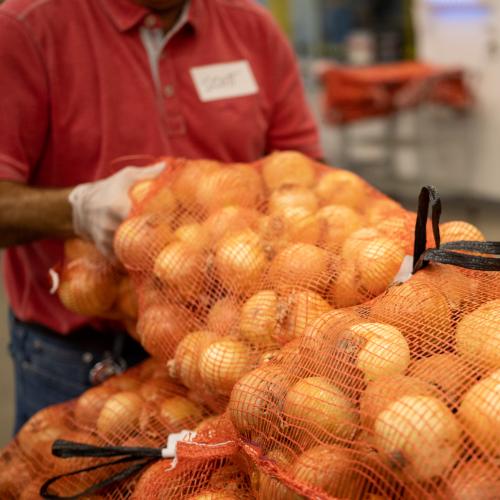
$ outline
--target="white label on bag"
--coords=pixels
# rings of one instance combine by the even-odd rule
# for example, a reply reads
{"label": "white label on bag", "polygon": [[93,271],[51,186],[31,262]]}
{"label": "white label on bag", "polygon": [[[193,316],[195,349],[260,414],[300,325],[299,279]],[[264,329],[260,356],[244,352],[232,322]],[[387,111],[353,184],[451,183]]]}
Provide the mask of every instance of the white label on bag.
{"label": "white label on bag", "polygon": [[199,97],[202,102],[206,102],[228,98],[232,98],[256,94],[259,89],[250,65],[247,60],[242,60],[233,62],[215,64],[191,68],[190,72]]}
{"label": "white label on bag", "polygon": [[412,275],[413,265],[413,256],[406,255],[403,260],[400,268],[398,272],[393,281],[395,283],[403,283],[409,280]]}

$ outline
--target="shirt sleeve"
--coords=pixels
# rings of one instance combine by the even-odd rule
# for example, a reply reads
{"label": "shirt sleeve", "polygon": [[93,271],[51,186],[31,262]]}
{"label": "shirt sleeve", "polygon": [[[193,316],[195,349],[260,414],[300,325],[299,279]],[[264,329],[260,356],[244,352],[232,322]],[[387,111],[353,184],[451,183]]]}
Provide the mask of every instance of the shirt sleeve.
{"label": "shirt sleeve", "polygon": [[271,84],[274,91],[271,119],[267,137],[267,153],[276,150],[298,150],[314,158],[319,159],[323,157],[317,127],[308,105],[296,58],[288,41],[278,27],[273,24],[272,30],[269,65],[272,80]]}
{"label": "shirt sleeve", "polygon": [[48,96],[47,73],[38,47],[25,28],[18,20],[3,12],[0,12],[0,65],[1,69],[0,90],[0,180],[27,182],[42,153],[48,128]]}

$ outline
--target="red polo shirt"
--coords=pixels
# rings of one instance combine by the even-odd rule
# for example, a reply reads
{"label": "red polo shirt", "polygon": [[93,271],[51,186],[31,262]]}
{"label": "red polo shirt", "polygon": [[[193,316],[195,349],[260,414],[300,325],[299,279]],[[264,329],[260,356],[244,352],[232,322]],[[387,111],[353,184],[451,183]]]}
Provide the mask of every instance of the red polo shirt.
{"label": "red polo shirt", "polygon": [[[274,149],[297,149],[316,157],[321,156],[316,128],[308,110],[293,53],[268,13],[253,0],[191,0],[185,22],[168,42],[158,61],[157,77],[153,76],[147,53],[141,39],[141,30],[157,28],[159,23],[154,14],[128,0],[9,0],[0,7],[0,180],[11,180],[42,187],[64,187],[105,177],[128,161],[115,162],[119,158],[136,155],[172,155],[192,158],[207,157],[227,161],[251,161]],[[88,319],[70,314],[48,290],[47,270],[62,257],[62,244],[55,241],[38,241],[31,244],[9,248],[6,252],[4,266],[7,291],[13,311],[22,320],[41,323],[63,334],[86,323]],[[208,99],[195,84],[193,68],[202,69],[201,78],[222,77],[210,66],[243,61],[249,64],[245,82],[253,79],[253,89],[239,96],[218,95],[210,87]]]}

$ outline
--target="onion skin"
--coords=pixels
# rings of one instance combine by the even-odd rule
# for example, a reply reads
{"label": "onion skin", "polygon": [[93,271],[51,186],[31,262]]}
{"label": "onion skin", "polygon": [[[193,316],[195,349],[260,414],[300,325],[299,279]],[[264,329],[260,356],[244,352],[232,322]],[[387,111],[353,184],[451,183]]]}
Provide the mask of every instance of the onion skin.
{"label": "onion skin", "polygon": [[252,437],[261,436],[269,436],[278,424],[281,416],[283,401],[291,382],[285,371],[276,366],[268,366],[264,365],[244,375],[233,387],[228,407],[228,412],[233,424],[240,433],[251,433]]}
{"label": "onion skin", "polygon": [[320,209],[317,213],[318,218],[325,221],[326,227],[323,239],[326,246],[337,253],[341,252],[342,246],[347,238],[353,233],[361,228],[364,223],[362,216],[350,208],[342,205],[327,205]]}
{"label": "onion skin", "polygon": [[283,411],[286,419],[290,426],[296,425],[303,429],[326,438],[352,438],[357,422],[357,416],[354,406],[344,393],[331,383],[324,377],[308,377],[298,381],[289,390],[285,399]]}
{"label": "onion skin", "polygon": [[203,409],[199,406],[183,396],[174,396],[164,400],[161,404],[159,410],[159,415],[161,420],[170,432],[177,432],[187,428],[192,428],[203,419]]}
{"label": "onion skin", "polygon": [[326,287],[331,277],[332,266],[333,262],[331,255],[328,251],[310,244],[298,243],[289,245],[276,255],[271,264],[269,271],[269,278],[275,290],[280,291],[287,292],[291,289],[309,289],[313,291],[320,292]]}
{"label": "onion skin", "polygon": [[400,375],[393,375],[380,378],[373,382],[369,383],[360,400],[360,406],[361,426],[372,432],[378,415],[388,407],[393,402],[405,396],[433,396],[437,394],[435,387],[418,378]]}
{"label": "onion skin", "polygon": [[197,193],[200,179],[204,179],[211,174],[217,172],[222,168],[220,162],[209,160],[190,160],[175,172],[172,187],[174,194],[179,201],[186,209],[195,213],[201,209],[197,203]]}
{"label": "onion skin", "polygon": [[179,341],[183,339],[187,332],[190,328],[192,319],[189,311],[179,306],[173,305],[153,305],[146,309],[141,315],[137,327],[142,346],[152,355],[165,362],[170,359]]}
{"label": "onion skin", "polygon": [[216,333],[210,331],[202,330],[192,332],[186,335],[179,343],[176,349],[173,360],[169,362],[169,367],[172,376],[180,381],[188,388],[193,389],[198,386],[200,377],[198,367],[200,355],[203,349],[217,338]]}
{"label": "onion skin", "polygon": [[138,212],[142,214],[160,212],[173,214],[177,206],[177,202],[175,196],[169,186],[157,183],[152,179],[148,179],[139,182],[132,186],[129,195],[134,207],[134,211]]}
{"label": "onion skin", "polygon": [[457,352],[469,360],[480,364],[492,369],[500,368],[500,300],[494,300],[484,304],[471,313],[463,317],[461,321],[457,324],[456,333]]}
{"label": "onion skin", "polygon": [[481,449],[486,454],[496,457],[500,454],[500,369],[496,371],[473,386],[465,395],[460,406],[458,415],[460,419],[464,424],[467,433],[471,435],[473,440]]}
{"label": "onion skin", "polygon": [[404,337],[398,329],[389,325],[380,323],[362,323],[351,326],[350,331],[362,338],[364,341],[360,347],[357,357],[356,365],[362,371],[367,382],[375,380],[383,376],[389,375],[402,374],[406,371],[410,362],[410,352],[408,344]]}
{"label": "onion skin", "polygon": [[461,357],[455,354],[440,354],[418,360],[412,363],[408,370],[408,375],[419,379],[435,387],[436,393],[442,401],[446,403],[448,407],[456,411],[462,398],[465,393],[474,383],[477,379],[477,375],[476,370]]}
{"label": "onion skin", "polygon": [[406,282],[400,285],[390,287],[385,294],[372,303],[370,316],[377,322],[387,323],[393,325],[401,331],[408,342],[413,357],[423,357],[449,350],[453,344],[453,338],[450,306],[446,298],[437,287],[430,284],[416,274]]}
{"label": "onion skin", "polygon": [[248,299],[242,307],[239,325],[239,330],[242,337],[246,340],[259,348],[270,349],[278,346],[274,338],[278,320],[278,296],[273,290],[261,290]]}
{"label": "onion skin", "polygon": [[115,270],[111,266],[107,265],[94,264],[92,260],[80,259],[68,263],[62,273],[59,287],[57,291],[59,299],[67,309],[78,314],[88,316],[101,316],[106,314],[111,308],[118,294],[118,276]]}
{"label": "onion skin", "polygon": [[237,206],[229,205],[218,210],[212,214],[204,221],[202,226],[210,245],[215,246],[222,239],[232,233],[255,228],[257,225],[260,214],[255,210],[244,208]]}
{"label": "onion skin", "polygon": [[232,297],[226,297],[217,301],[210,309],[207,319],[207,326],[208,330],[216,332],[222,335],[237,334],[238,326],[240,319],[240,308],[237,302]]}
{"label": "onion skin", "polygon": [[403,470],[418,480],[426,481],[440,476],[450,469],[457,460],[461,434],[459,425],[450,410],[436,398],[425,396],[404,396],[391,404],[379,414],[375,422],[375,442],[378,449],[386,458],[390,466]]}
{"label": "onion skin", "polygon": [[271,154],[262,161],[262,173],[266,187],[272,191],[286,185],[294,185],[306,187],[310,187],[314,184],[316,175],[314,162],[306,156],[298,152],[292,151],[285,151]]}
{"label": "onion skin", "polygon": [[228,339],[222,339],[214,342],[204,349],[199,358],[199,371],[202,381],[207,387],[216,392],[225,395],[229,395],[235,383],[247,372],[251,369],[254,361],[254,356],[250,348],[244,343],[239,341]]}
{"label": "onion skin", "polygon": [[225,288],[238,293],[249,293],[255,289],[263,275],[267,267],[268,263],[265,253],[261,246],[259,236],[251,230],[245,230],[231,235],[221,240],[217,246],[215,253],[215,265],[218,277]]}
{"label": "onion skin", "polygon": [[114,388],[106,386],[99,386],[88,389],[77,399],[74,411],[75,418],[81,426],[86,427],[94,428],[96,424],[99,414],[106,401],[117,391]]}
{"label": "onion skin", "polygon": [[174,233],[175,238],[179,241],[192,247],[196,250],[200,251],[208,247],[209,239],[204,228],[201,224],[195,223],[185,224],[176,229]]}
{"label": "onion skin", "polygon": [[310,449],[301,454],[293,464],[290,470],[295,480],[305,483],[310,486],[317,487],[333,497],[338,498],[349,498],[353,491],[359,491],[362,486],[353,473],[353,466],[356,460],[351,450],[338,446],[329,446],[321,445]]}
{"label": "onion skin", "polygon": [[278,214],[288,209],[301,208],[313,213],[317,211],[319,204],[317,198],[312,190],[298,186],[284,186],[273,192],[269,198],[268,203],[268,214]]}
{"label": "onion skin", "polygon": [[207,267],[205,258],[202,252],[188,243],[177,241],[166,246],[156,258],[154,266],[154,273],[157,278],[168,287],[172,287],[177,291],[186,299],[192,299],[198,296],[202,291],[204,287]]}
{"label": "onion skin", "polygon": [[263,199],[263,188],[260,177],[255,168],[245,164],[232,164],[221,168],[207,175],[201,180],[197,180],[198,185],[196,195],[197,202],[202,209],[204,213],[209,214],[227,206],[239,206],[247,208],[257,208]]}
{"label": "onion skin", "polygon": [[128,269],[132,271],[150,271],[156,257],[164,247],[168,243],[173,239],[169,218],[161,214],[148,214],[131,217],[121,224],[115,234],[114,241],[114,250],[115,254],[122,264]]}
{"label": "onion skin", "polygon": [[276,337],[280,344],[284,344],[305,334],[306,327],[323,314],[331,310],[332,308],[329,303],[322,298],[319,294],[309,290],[292,292],[281,300],[278,308],[280,313],[283,312],[276,335]]}
{"label": "onion skin", "polygon": [[117,439],[129,434],[138,427],[143,401],[141,397],[135,392],[127,391],[117,393],[109,398],[104,405],[99,415],[97,422],[97,430],[100,434],[109,438]]}
{"label": "onion skin", "polygon": [[367,185],[360,177],[353,173],[345,170],[334,170],[323,175],[319,181],[316,188],[316,193],[323,205],[336,204],[346,206],[356,210],[360,209],[365,201],[367,193]]}
{"label": "onion skin", "polygon": [[462,464],[453,471],[452,476],[447,482],[448,491],[444,492],[446,498],[452,498],[455,500],[496,500],[498,497],[498,491],[500,491],[500,478],[498,472],[498,468],[492,463],[483,462],[476,459],[472,461]]}
{"label": "onion skin", "polygon": [[452,221],[440,225],[441,244],[448,243],[448,242],[465,240],[474,241],[485,241],[485,237],[479,229],[472,224],[462,221]]}
{"label": "onion skin", "polygon": [[120,282],[118,289],[118,295],[116,304],[119,312],[123,315],[129,318],[137,318],[138,314],[138,299],[130,276],[124,276]]}

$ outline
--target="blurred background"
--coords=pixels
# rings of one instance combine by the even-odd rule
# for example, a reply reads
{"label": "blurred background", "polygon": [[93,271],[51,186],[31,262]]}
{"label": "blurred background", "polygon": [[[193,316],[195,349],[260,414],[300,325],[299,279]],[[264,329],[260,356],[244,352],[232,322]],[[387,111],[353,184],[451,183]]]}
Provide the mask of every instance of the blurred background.
{"label": "blurred background", "polygon": [[[464,219],[476,224],[490,240],[500,240],[500,137],[500,0],[259,0],[270,10],[289,37],[298,57],[311,106],[319,124],[327,163],[353,170],[410,209],[415,209],[419,186],[433,183],[443,195],[443,220]],[[0,388],[2,395],[0,410],[0,447],[10,439],[12,425],[12,376],[10,359],[7,354],[8,333],[4,331],[0,338]],[[6,305],[4,295],[0,289],[0,325],[6,325]]]}

